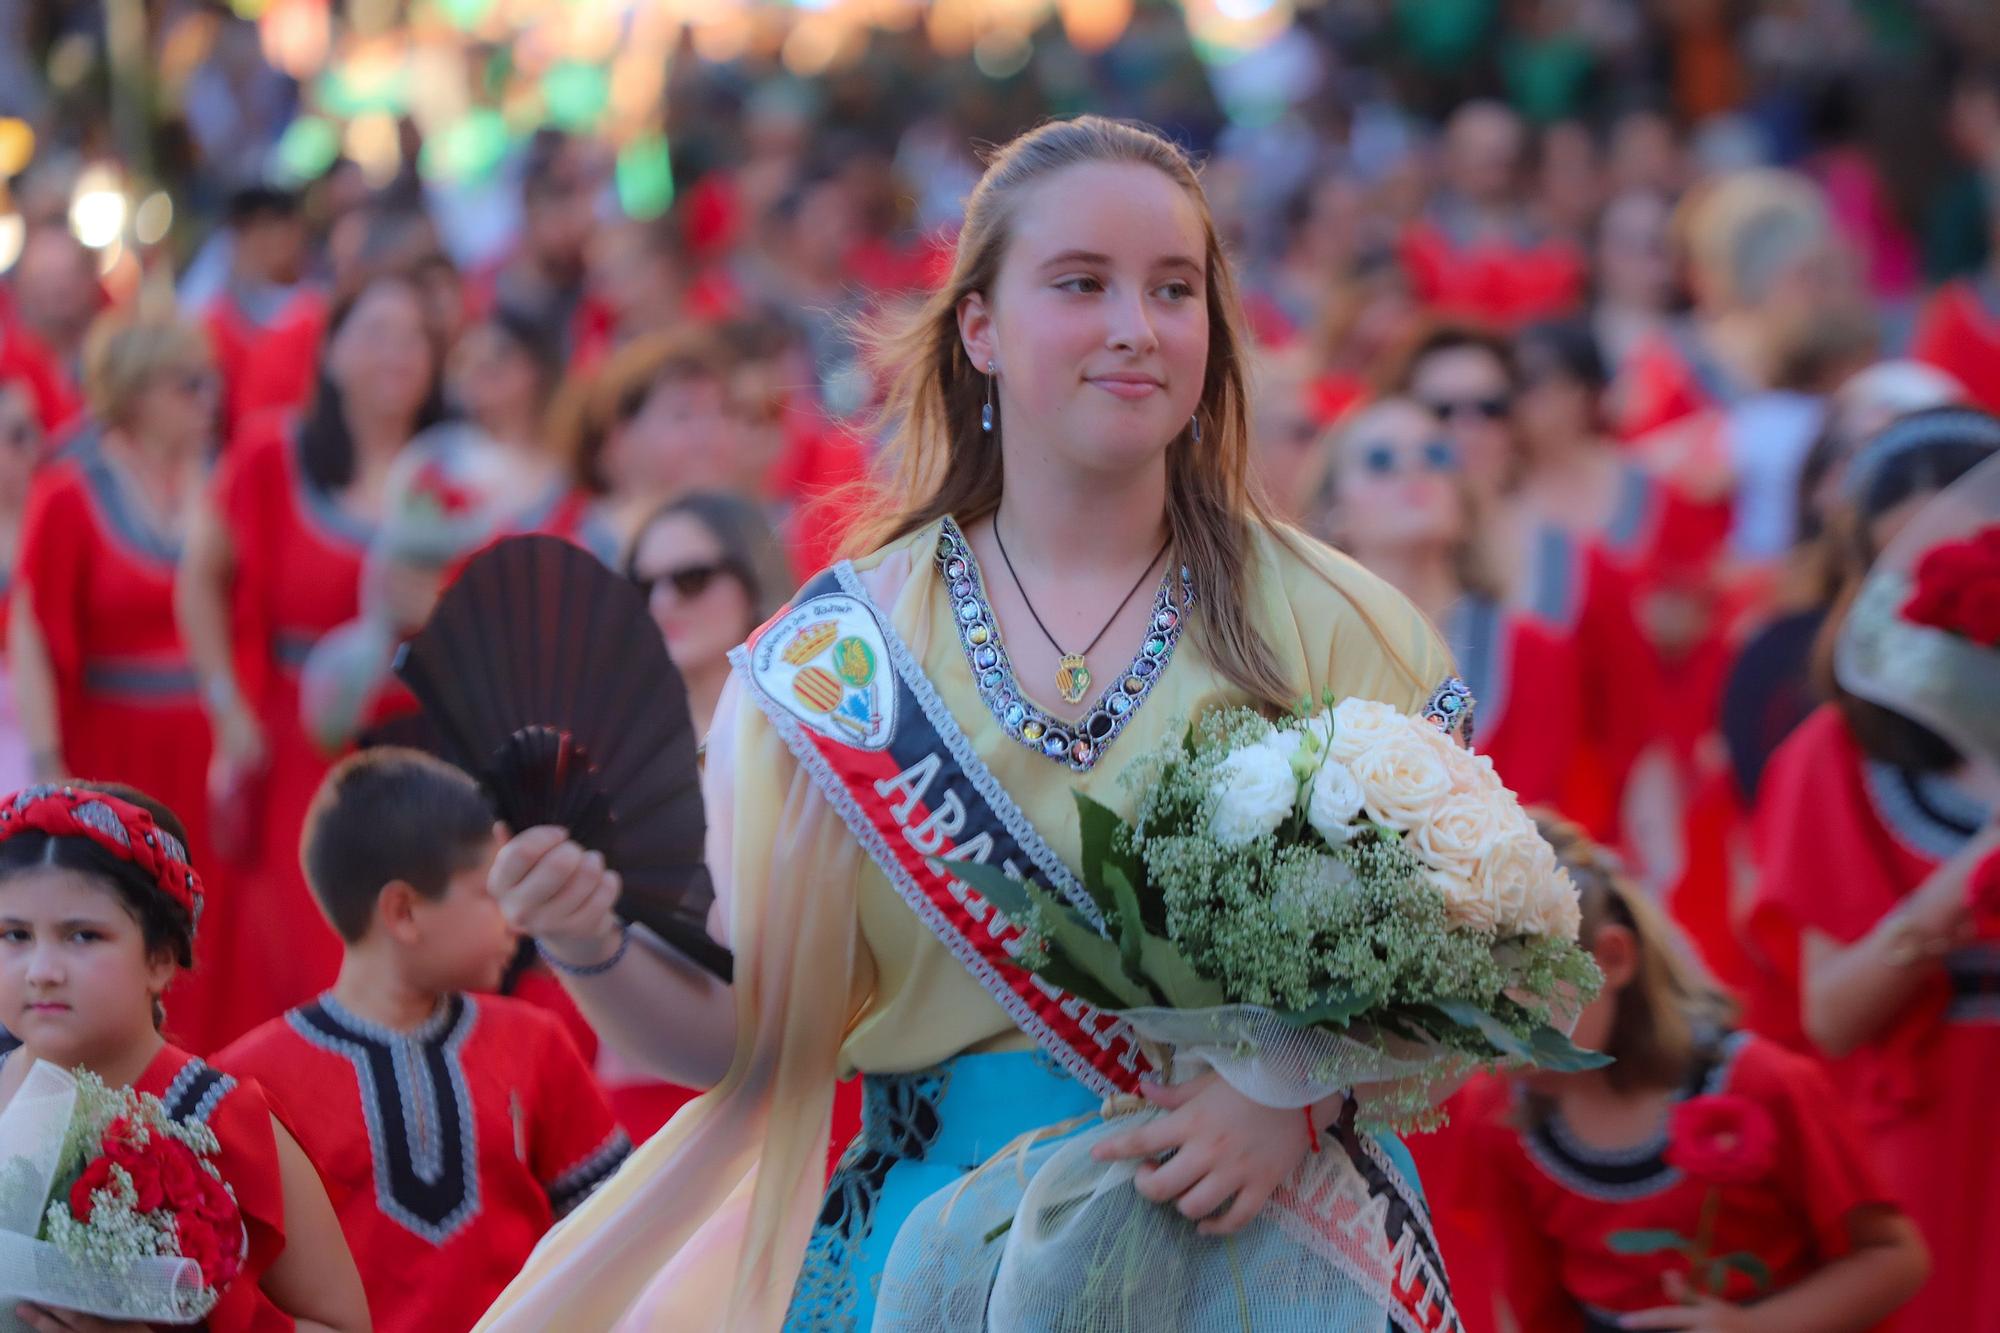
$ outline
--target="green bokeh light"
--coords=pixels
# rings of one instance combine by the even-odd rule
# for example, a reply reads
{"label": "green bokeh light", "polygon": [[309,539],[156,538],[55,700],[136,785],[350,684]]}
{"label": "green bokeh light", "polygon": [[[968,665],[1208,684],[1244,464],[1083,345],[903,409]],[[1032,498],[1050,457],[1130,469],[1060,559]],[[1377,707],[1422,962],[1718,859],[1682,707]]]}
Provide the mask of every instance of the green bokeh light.
{"label": "green bokeh light", "polygon": [[669,145],[664,136],[649,134],[634,140],[621,151],[616,162],[615,180],[618,200],[627,217],[644,220],[660,216],[668,210],[674,200],[674,186]]}

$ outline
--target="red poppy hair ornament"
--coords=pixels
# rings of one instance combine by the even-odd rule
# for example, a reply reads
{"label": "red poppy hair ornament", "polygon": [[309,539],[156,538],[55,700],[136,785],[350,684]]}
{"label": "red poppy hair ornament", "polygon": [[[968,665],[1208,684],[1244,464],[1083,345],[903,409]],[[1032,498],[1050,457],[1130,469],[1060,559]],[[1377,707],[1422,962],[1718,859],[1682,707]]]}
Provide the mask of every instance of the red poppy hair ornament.
{"label": "red poppy hair ornament", "polygon": [[39,832],[58,837],[85,837],[144,872],[162,894],[185,910],[192,922],[199,922],[204,890],[180,840],[159,826],[148,810],[110,794],[87,787],[68,785],[35,785],[0,799],[0,842],[26,832]]}

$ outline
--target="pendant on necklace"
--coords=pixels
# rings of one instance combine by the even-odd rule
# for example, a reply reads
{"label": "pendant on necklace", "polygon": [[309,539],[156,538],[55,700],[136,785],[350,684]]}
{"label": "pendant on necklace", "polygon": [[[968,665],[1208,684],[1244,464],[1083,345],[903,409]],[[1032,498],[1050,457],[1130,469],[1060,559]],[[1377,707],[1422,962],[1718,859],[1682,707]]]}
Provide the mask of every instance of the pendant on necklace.
{"label": "pendant on necklace", "polygon": [[1056,687],[1064,702],[1071,705],[1078,704],[1086,697],[1091,681],[1091,674],[1082,655],[1066,654],[1060,660],[1055,679]]}

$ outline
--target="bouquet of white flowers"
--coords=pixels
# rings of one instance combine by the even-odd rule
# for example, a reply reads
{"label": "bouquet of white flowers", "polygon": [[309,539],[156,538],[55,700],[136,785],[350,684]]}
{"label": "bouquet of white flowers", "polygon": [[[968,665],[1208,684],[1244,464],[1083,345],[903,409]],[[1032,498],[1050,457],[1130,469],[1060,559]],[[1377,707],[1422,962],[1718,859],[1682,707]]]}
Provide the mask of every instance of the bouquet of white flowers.
{"label": "bouquet of white flowers", "polygon": [[[1026,931],[1019,962],[1055,986],[1132,1024],[1156,1066],[1175,1082],[1211,1068],[1245,1096],[1268,1107],[1307,1107],[1339,1091],[1353,1096],[1361,1129],[1404,1129],[1436,1123],[1438,1101],[1479,1066],[1596,1068],[1605,1058],[1573,1047],[1565,1031],[1601,979],[1579,943],[1578,895],[1554,853],[1485,758],[1465,750],[1432,723],[1370,700],[1326,698],[1321,709],[1273,722],[1247,709],[1221,710],[1189,729],[1181,742],[1137,761],[1125,780],[1140,794],[1133,822],[1081,796],[1081,883],[1101,915],[1102,929],[1049,892],[990,867],[953,861],[948,868]],[[1133,1167],[1092,1161],[1089,1146],[1115,1118],[1156,1112],[1108,1104],[1105,1125],[1057,1127],[1015,1148],[1024,1170],[982,1170],[900,1234],[885,1280],[876,1328],[1019,1327],[1101,1330],[1324,1327],[1324,1311],[1343,1307],[1342,1276],[1267,1207],[1248,1231],[1227,1240],[1196,1236],[1193,1223],[1122,1188]],[[1312,1193],[1312,1173],[1336,1168],[1314,1155],[1288,1188],[1295,1199]]]}

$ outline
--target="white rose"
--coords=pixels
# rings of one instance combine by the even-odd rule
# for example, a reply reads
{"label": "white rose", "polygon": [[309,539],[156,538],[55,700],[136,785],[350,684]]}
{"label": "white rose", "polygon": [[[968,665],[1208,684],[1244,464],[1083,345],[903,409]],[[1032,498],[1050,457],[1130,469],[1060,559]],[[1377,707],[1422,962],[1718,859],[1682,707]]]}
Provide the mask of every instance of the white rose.
{"label": "white rose", "polygon": [[1427,868],[1424,872],[1425,878],[1438,889],[1445,902],[1447,919],[1451,925],[1494,933],[1500,926],[1496,906],[1479,879],[1448,871]]}
{"label": "white rose", "polygon": [[1298,786],[1288,759],[1276,749],[1259,743],[1231,753],[1222,761],[1213,788],[1217,803],[1212,819],[1211,833],[1222,845],[1234,847],[1246,845],[1273,832],[1295,808]]}
{"label": "white rose", "polygon": [[1389,736],[1407,730],[1407,718],[1392,706],[1381,702],[1356,698],[1348,698],[1341,701],[1332,712],[1332,732],[1328,748],[1335,758],[1350,764],[1365,751],[1380,743]]}
{"label": "white rose", "polygon": [[1444,757],[1411,728],[1400,727],[1365,750],[1347,765],[1362,790],[1363,806],[1371,818],[1389,828],[1405,832],[1417,830],[1429,821],[1432,812],[1452,788]]}
{"label": "white rose", "polygon": [[1460,793],[1476,793],[1493,797],[1507,793],[1489,756],[1477,753],[1446,740],[1447,753],[1446,764],[1451,777],[1453,791]]}
{"label": "white rose", "polygon": [[1308,822],[1330,845],[1339,846],[1355,833],[1355,823],[1363,804],[1361,788],[1351,772],[1342,764],[1328,757],[1320,766],[1311,783],[1307,807]]}
{"label": "white rose", "polygon": [[1500,932],[1508,935],[1527,932],[1530,904],[1536,900],[1538,887],[1548,877],[1550,862],[1544,862],[1541,854],[1548,851],[1547,844],[1529,827],[1511,829],[1497,841],[1480,862],[1479,885],[1491,900]]}
{"label": "white rose", "polygon": [[1453,790],[1432,811],[1429,820],[1413,833],[1408,843],[1430,867],[1470,880],[1476,875],[1479,866],[1505,832],[1501,808],[1487,795]]}
{"label": "white rose", "polygon": [[1521,929],[1524,933],[1576,942],[1580,931],[1580,901],[1568,871],[1557,862],[1551,850],[1543,868],[1545,872],[1532,893]]}

